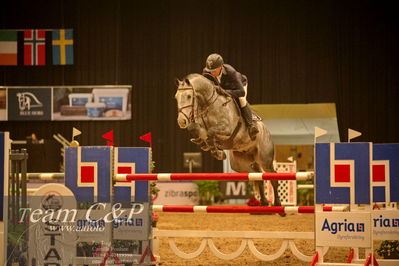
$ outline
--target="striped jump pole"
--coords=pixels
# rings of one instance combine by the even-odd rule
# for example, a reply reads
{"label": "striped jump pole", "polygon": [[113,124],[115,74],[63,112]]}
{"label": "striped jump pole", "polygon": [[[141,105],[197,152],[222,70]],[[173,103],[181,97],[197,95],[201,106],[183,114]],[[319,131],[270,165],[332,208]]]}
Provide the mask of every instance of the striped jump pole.
{"label": "striped jump pole", "polygon": [[[153,205],[152,210],[156,212],[178,212],[201,213],[274,213],[272,214],[281,213],[315,213],[315,206],[190,206],[168,205]],[[340,212],[346,211],[349,209],[345,206],[324,206],[322,211],[331,212],[335,211]]]}
{"label": "striped jump pole", "polygon": [[64,173],[27,173],[27,178],[30,180],[59,180],[64,179]]}
{"label": "striped jump pole", "polygon": [[116,181],[144,181],[148,180],[155,181],[186,181],[209,180],[216,180],[223,181],[221,180],[236,181],[243,181],[278,180],[296,180],[301,181],[312,180],[315,172],[298,172],[296,173],[174,173],[152,174],[118,174],[114,177]]}

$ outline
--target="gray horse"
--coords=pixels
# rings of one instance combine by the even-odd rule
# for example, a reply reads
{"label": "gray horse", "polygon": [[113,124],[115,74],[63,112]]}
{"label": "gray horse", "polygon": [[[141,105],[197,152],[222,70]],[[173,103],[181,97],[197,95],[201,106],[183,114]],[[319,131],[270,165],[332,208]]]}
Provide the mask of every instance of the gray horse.
{"label": "gray horse", "polygon": [[[219,160],[227,159],[224,150],[229,150],[231,168],[237,172],[274,172],[273,166],[274,148],[270,133],[262,121],[256,121],[259,131],[255,140],[251,140],[237,104],[224,90],[217,86],[207,78],[198,74],[190,74],[181,81],[176,79],[177,90],[175,97],[177,102],[178,112],[177,122],[180,128],[188,130],[193,137],[191,141],[198,145],[205,151],[210,151],[213,156]],[[263,182],[261,181],[256,181],[258,192],[260,196],[262,205],[267,205],[267,201],[265,196]],[[271,181],[274,191],[274,201],[277,206],[281,205],[277,192],[278,186],[278,181]]]}

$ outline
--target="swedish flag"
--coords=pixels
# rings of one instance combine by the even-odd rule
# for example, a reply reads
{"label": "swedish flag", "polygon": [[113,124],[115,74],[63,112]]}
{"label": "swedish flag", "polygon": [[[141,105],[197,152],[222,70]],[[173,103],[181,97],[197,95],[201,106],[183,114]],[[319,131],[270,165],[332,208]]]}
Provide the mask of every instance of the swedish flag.
{"label": "swedish flag", "polygon": [[52,33],[52,42],[53,60],[53,64],[56,65],[69,65],[73,64],[73,30],[71,29],[61,29],[59,30],[53,30]]}

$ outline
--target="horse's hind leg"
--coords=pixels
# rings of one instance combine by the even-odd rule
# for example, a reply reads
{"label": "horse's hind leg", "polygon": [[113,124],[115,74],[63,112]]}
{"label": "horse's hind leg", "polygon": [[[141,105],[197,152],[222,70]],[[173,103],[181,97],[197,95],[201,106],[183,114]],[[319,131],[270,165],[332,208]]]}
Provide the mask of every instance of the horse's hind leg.
{"label": "horse's hind leg", "polygon": [[[281,206],[281,203],[278,191],[279,184],[278,180],[271,180],[272,188],[273,186],[274,198],[274,206]],[[286,215],[286,213],[279,213],[279,214],[281,217],[285,217]],[[272,168],[271,172],[270,170],[269,172],[275,173],[274,169]]]}
{"label": "horse's hind leg", "polygon": [[[281,206],[281,202],[278,193],[278,187],[279,185],[278,180],[271,180],[270,182],[273,188],[274,200],[274,206]],[[261,196],[261,204],[262,202],[262,195],[263,197],[265,202],[267,203],[267,200],[265,196],[264,187],[264,182],[267,182],[265,181],[256,181],[258,184],[259,191]],[[258,172],[266,172],[270,173],[275,172],[273,168],[270,168],[265,171],[262,167],[257,164],[253,164],[258,168]],[[287,215],[284,213],[279,213],[279,215],[283,217]]]}
{"label": "horse's hind leg", "polygon": [[[260,197],[260,201],[262,206],[268,206],[269,204],[265,194],[264,183],[264,181],[255,181],[255,191],[258,192],[258,193]],[[252,166],[253,170],[256,172],[264,172],[262,168],[256,163],[255,162]]]}

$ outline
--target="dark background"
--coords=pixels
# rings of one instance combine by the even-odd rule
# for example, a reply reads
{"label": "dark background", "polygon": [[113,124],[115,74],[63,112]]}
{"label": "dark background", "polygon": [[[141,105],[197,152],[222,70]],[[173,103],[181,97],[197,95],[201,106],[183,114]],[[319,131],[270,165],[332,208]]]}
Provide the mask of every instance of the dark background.
{"label": "dark background", "polygon": [[[81,145],[105,145],[101,135],[113,129],[115,133],[115,146],[147,146],[139,137],[151,130],[153,137],[153,158],[156,164],[155,172],[184,172],[182,152],[198,151],[197,147],[189,142],[188,134],[177,127],[174,95],[175,91],[174,78],[202,70],[206,56],[214,51],[223,54],[224,60],[249,77],[249,102],[253,104],[308,103],[336,102],[341,141],[346,140],[348,127],[361,131],[363,135],[355,141],[399,142],[398,117],[398,23],[393,1],[274,1],[258,0],[223,1],[219,0],[206,1],[169,0],[149,1],[87,1],[70,0],[66,1],[3,1],[0,13],[1,29],[49,29],[74,28],[74,65],[33,67],[18,66],[0,67],[0,85],[107,85],[124,84],[133,86],[132,101],[132,120],[127,121],[25,122],[1,122],[0,131],[10,131],[12,139],[23,139],[35,131],[39,138],[51,139],[53,134],[60,133],[70,140],[73,126],[84,132],[77,139]],[[222,171],[221,163],[204,154],[202,172]]]}

